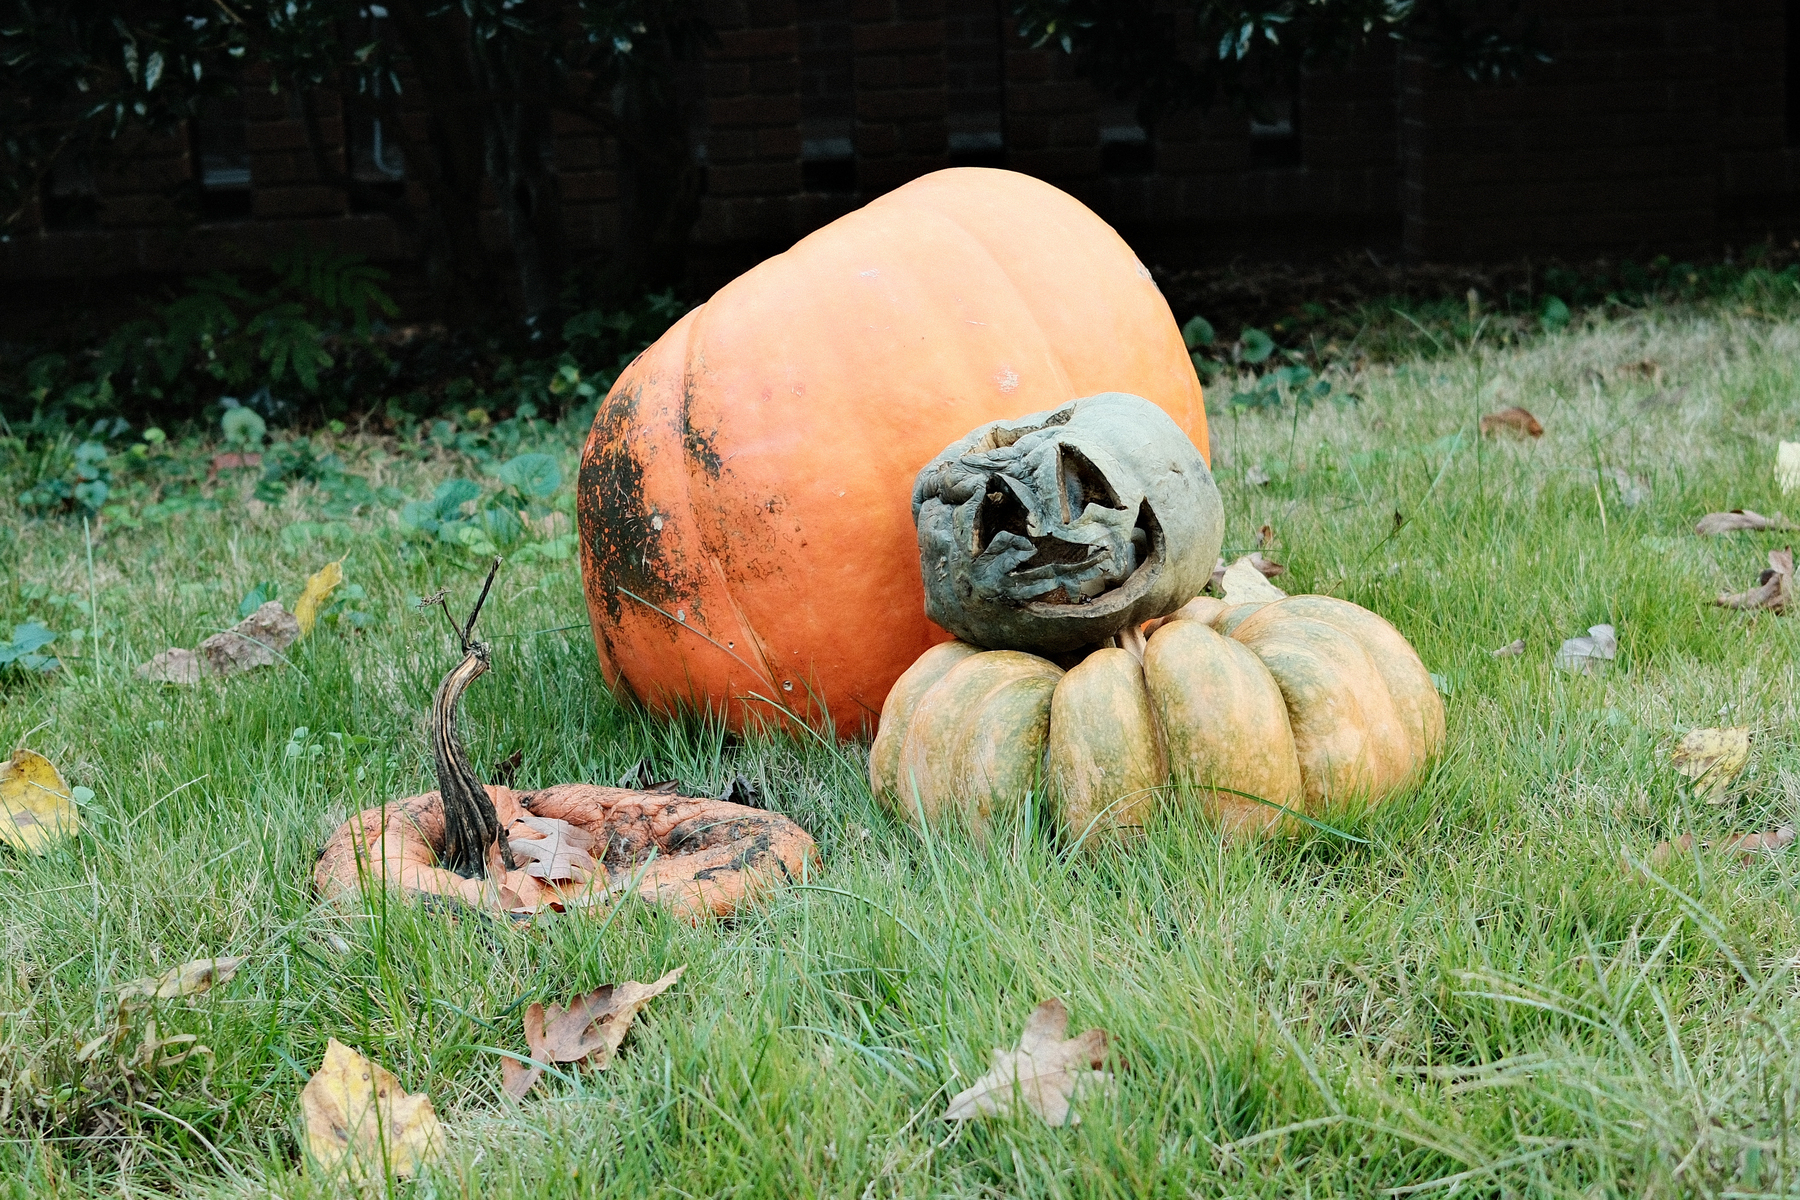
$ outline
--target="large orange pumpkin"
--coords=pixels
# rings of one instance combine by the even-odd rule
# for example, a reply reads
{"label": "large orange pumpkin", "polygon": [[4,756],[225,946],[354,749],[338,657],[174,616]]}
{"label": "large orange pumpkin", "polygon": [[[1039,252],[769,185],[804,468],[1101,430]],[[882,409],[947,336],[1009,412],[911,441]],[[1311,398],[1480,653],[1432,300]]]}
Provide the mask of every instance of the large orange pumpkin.
{"label": "large orange pumpkin", "polygon": [[911,500],[915,474],[948,444],[981,424],[1101,392],[1132,392],[1161,406],[1199,447],[1207,447],[1202,391],[1170,310],[1144,267],[1114,231],[1077,201],[1043,182],[1011,172],[966,167],[927,175],[834,222],[738,278],[673,327],[625,371],[601,407],[583,456],[578,493],[583,579],[605,676],[660,709],[689,704],[723,713],[735,727],[779,704],[849,736],[874,727],[891,684],[926,648],[949,637],[926,619]]}

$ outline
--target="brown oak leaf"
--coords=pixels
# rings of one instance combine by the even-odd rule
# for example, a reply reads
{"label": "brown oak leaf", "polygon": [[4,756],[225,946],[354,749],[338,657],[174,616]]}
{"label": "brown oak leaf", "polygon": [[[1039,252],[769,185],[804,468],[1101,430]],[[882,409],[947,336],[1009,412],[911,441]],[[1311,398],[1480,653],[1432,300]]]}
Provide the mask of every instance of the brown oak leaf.
{"label": "brown oak leaf", "polygon": [[1706,514],[1695,526],[1695,532],[1702,536],[1741,531],[1788,530],[1795,527],[1779,512],[1772,517],[1763,516],[1751,510],[1738,509],[1724,512]]}
{"label": "brown oak leaf", "polygon": [[[525,1013],[524,1028],[531,1057],[539,1063],[590,1063],[597,1069],[606,1069],[613,1060],[636,1016],[650,1001],[673,985],[687,969],[682,965],[649,984],[634,981],[603,986],[574,999],[568,1007],[533,1003]],[[503,1090],[515,1099],[523,1099],[543,1072],[541,1067],[503,1059]]]}
{"label": "brown oak leaf", "polygon": [[1788,547],[1770,552],[1768,556],[1770,567],[1760,574],[1757,586],[1740,593],[1721,593],[1715,603],[1719,606],[1744,610],[1767,610],[1778,613],[1784,612],[1792,600],[1793,592],[1794,559],[1792,549]]}
{"label": "brown oak leaf", "polygon": [[1009,1114],[1015,1098],[1052,1127],[1079,1123],[1079,1115],[1072,1111],[1073,1100],[1110,1082],[1110,1076],[1099,1069],[1108,1054],[1109,1036],[1104,1030],[1094,1027],[1071,1039],[1064,1039],[1070,1016],[1060,999],[1052,998],[1041,1002],[1031,1013],[1016,1050],[994,1049],[992,1068],[967,1089],[955,1096],[943,1116],[946,1121],[968,1120],[979,1116]]}

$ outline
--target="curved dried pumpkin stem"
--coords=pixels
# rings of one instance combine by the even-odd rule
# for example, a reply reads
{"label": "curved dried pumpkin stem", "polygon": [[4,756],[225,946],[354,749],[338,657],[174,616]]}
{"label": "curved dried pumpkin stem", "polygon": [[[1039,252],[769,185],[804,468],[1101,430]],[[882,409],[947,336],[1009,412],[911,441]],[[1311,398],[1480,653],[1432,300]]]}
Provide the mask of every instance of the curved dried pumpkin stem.
{"label": "curved dried pumpkin stem", "polygon": [[[490,849],[498,843],[506,869],[516,866],[501,832],[493,801],[471,764],[457,732],[457,707],[466,688],[489,669],[491,658],[487,645],[471,640],[475,623],[501,561],[496,557],[480,595],[466,623],[459,630],[464,658],[441,680],[433,700],[432,721],[435,770],[444,812],[444,837],[439,859],[445,867],[467,878],[485,878]],[[443,603],[443,593],[426,603]]]}

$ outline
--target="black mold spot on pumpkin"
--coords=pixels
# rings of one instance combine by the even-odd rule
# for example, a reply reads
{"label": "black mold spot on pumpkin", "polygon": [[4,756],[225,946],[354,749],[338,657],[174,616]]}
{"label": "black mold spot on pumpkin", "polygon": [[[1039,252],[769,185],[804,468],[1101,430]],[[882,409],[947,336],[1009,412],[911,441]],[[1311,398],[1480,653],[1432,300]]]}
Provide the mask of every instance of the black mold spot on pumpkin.
{"label": "black mold spot on pumpkin", "polygon": [[590,445],[595,449],[582,461],[577,490],[578,514],[603,602],[612,621],[619,621],[631,594],[670,612],[686,608],[690,620],[699,623],[699,577],[666,554],[661,533],[665,517],[654,510],[644,493],[644,467],[634,448],[635,420],[642,394],[642,384],[615,392],[601,408]]}
{"label": "black mold spot on pumpkin", "polygon": [[694,427],[690,419],[694,380],[690,374],[683,388],[681,421],[684,449],[688,457],[699,465],[712,480],[719,480],[723,461],[715,448],[716,427],[710,434]]}

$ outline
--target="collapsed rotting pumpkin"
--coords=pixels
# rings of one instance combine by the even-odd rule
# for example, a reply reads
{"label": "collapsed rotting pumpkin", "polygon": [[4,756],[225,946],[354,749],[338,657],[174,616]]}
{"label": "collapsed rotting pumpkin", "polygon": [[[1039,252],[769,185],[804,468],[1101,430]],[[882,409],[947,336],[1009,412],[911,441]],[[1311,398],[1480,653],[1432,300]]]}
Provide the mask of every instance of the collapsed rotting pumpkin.
{"label": "collapsed rotting pumpkin", "polygon": [[1166,413],[1140,396],[1106,393],[1070,402],[1053,410],[982,426],[942,451],[917,476],[912,499],[928,618],[965,642],[988,648],[1063,653],[1095,646],[1120,631],[1166,613],[1207,586],[1224,537],[1222,506],[1208,466],[1192,442]]}
{"label": "collapsed rotting pumpkin", "polygon": [[[369,809],[345,821],[330,837],[314,869],[314,888],[328,900],[352,900],[373,886],[451,898],[476,907],[517,913],[588,908],[628,891],[690,919],[727,915],[772,887],[801,876],[818,860],[814,841],[797,824],[776,813],[723,800],[677,795],[659,786],[649,791],[572,782],[528,791],[481,783],[458,736],[455,717],[462,693],[490,667],[490,649],[474,639],[474,627],[501,561],[497,559],[465,624],[453,627],[464,656],[439,684],[431,712],[437,790]],[[443,604],[443,592],[424,604]]]}
{"label": "collapsed rotting pumpkin", "polygon": [[745,273],[675,325],[623,373],[599,410],[583,456],[577,496],[583,574],[599,657],[608,680],[656,707],[709,706],[736,726],[784,708],[853,736],[872,726],[890,685],[920,653],[946,636],[927,619],[909,496],[918,468],[971,428],[1110,390],[1147,397],[1199,448],[1208,446],[1202,392],[1177,325],[1149,273],[1112,229],[1073,198],[1042,182],[1008,171],[967,168],[933,173],[886,194]]}
{"label": "collapsed rotting pumpkin", "polygon": [[1418,781],[1444,741],[1444,711],[1433,682],[1412,646],[1383,618],[1348,601],[1315,594],[1231,608],[1204,596],[1163,618],[1123,632],[1117,645],[1095,649],[1066,670],[1044,658],[1016,651],[984,651],[960,642],[933,647],[891,690],[869,761],[871,786],[896,812],[930,821],[955,814],[978,828],[998,805],[1016,803],[1033,788],[1051,800],[1063,831],[1077,839],[1096,829],[1140,826],[1173,797],[1191,795],[1233,833],[1275,827],[1287,812],[1312,815],[1334,806],[1377,803]]}

